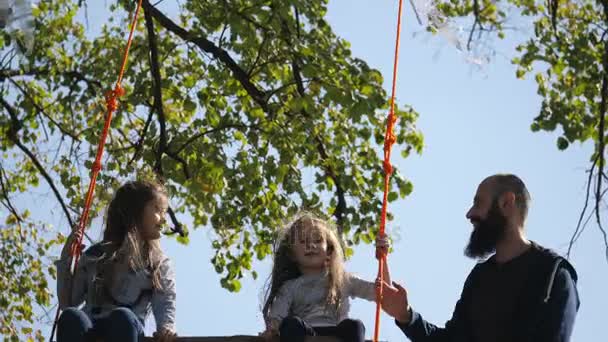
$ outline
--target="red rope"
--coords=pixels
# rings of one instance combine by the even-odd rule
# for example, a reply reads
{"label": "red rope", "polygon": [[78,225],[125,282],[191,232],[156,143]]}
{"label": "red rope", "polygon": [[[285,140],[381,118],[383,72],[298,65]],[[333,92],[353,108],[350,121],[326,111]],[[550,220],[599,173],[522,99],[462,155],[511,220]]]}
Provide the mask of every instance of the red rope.
{"label": "red rope", "polygon": [[[392,148],[396,140],[394,133],[394,126],[397,120],[394,113],[396,90],[396,84],[398,65],[398,59],[400,42],[401,22],[403,0],[399,0],[397,30],[395,48],[391,98],[384,143],[384,160],[383,164],[384,174],[384,188],[383,201],[379,231],[379,237],[384,239],[385,235],[386,217],[388,202],[388,196],[390,189],[390,178],[393,170],[390,159]],[[380,315],[382,295],[382,288],[384,267],[386,266],[387,248],[376,248],[376,257],[378,260],[378,269],[376,293],[376,306],[375,319],[374,342],[378,341],[380,325]]]}
{"label": "red rope", "polygon": [[[73,274],[76,272],[81,252],[82,241],[87,223],[96,185],[96,180],[102,168],[102,158],[105,144],[114,112],[118,109],[118,99],[124,94],[124,90],[121,85],[126,68],[129,52],[132,42],[134,31],[142,4],[142,0],[139,1],[131,22],[130,32],[124,54],[118,79],[113,90],[108,91],[105,95],[107,113],[102,133],[99,142],[95,160],[92,166],[92,172],[85,202],[84,209],[79,221],[78,230],[80,234],[78,239],[73,241],[70,250],[70,268]],[[58,306],[50,338],[51,342],[55,332],[60,311]]]}

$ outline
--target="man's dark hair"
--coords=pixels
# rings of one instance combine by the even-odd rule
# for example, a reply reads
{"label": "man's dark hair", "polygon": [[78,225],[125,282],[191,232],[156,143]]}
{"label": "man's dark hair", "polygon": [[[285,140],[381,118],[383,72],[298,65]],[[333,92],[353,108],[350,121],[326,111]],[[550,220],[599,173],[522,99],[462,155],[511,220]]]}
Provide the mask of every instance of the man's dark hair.
{"label": "man's dark hair", "polygon": [[508,192],[512,192],[515,196],[515,204],[520,210],[521,216],[524,221],[527,217],[531,199],[531,197],[523,181],[519,177],[512,174],[497,174],[490,177],[492,184],[494,195],[494,200],[497,200],[499,197]]}

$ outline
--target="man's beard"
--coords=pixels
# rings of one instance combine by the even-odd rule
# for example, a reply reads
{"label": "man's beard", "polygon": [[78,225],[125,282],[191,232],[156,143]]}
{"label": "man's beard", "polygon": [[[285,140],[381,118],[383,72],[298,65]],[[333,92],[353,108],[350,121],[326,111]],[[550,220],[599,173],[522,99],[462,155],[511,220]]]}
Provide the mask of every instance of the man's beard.
{"label": "man's beard", "polygon": [[478,222],[471,233],[468,244],[465,249],[465,255],[471,258],[485,258],[490,254],[495,252],[497,243],[504,237],[507,224],[507,219],[500,211],[497,200],[494,200],[489,211],[488,212],[485,219],[475,218],[471,219]]}

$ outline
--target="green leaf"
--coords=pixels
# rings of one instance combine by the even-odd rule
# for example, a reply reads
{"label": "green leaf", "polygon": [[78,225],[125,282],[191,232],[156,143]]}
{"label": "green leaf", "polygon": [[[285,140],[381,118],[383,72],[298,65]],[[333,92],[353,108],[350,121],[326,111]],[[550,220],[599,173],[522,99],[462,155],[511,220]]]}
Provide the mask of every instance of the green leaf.
{"label": "green leaf", "polygon": [[564,150],[568,148],[569,144],[568,140],[567,139],[563,137],[559,137],[557,140],[557,146],[559,150]]}
{"label": "green leaf", "polygon": [[390,192],[388,195],[388,200],[389,202],[393,202],[398,199],[399,195],[397,192]]}
{"label": "green leaf", "polygon": [[178,236],[176,239],[179,243],[184,245],[188,245],[190,241],[188,236]]}

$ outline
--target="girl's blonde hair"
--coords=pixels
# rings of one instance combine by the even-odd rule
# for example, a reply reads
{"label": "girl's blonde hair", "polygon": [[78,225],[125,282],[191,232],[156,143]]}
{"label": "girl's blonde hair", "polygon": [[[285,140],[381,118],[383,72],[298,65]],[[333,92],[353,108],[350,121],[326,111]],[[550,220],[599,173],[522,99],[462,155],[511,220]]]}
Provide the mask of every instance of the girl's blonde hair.
{"label": "girl's blonde hair", "polygon": [[327,251],[329,258],[327,266],[328,280],[328,289],[326,297],[326,309],[336,310],[340,307],[345,279],[344,274],[344,255],[342,246],[334,225],[328,221],[308,212],[300,212],[295,217],[279,234],[279,236],[275,243],[274,254],[274,262],[272,272],[266,286],[265,299],[262,310],[265,321],[268,323],[268,317],[270,308],[281,286],[287,281],[302,276],[293,254],[293,247],[294,243],[298,237],[298,233],[303,230],[311,230],[305,233],[312,233],[313,229],[320,232],[327,244]]}
{"label": "girl's blonde hair", "polygon": [[167,196],[166,190],[161,184],[150,181],[132,181],[124,184],[117,190],[107,209],[105,227],[102,244],[104,248],[104,255],[101,261],[100,276],[106,291],[112,287],[115,273],[123,271],[127,268],[133,271],[147,271],[151,273],[153,289],[160,289],[161,283],[159,265],[163,255],[159,240],[147,240],[141,239],[140,232],[145,206],[151,201],[155,200],[161,196]]}

